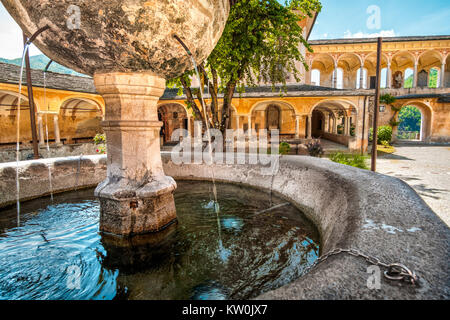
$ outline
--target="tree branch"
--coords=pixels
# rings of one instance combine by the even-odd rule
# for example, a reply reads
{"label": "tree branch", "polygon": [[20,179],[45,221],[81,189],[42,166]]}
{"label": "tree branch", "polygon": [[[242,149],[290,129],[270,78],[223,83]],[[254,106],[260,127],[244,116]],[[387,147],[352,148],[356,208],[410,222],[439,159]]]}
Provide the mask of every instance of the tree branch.
{"label": "tree branch", "polygon": [[191,89],[188,85],[186,81],[183,77],[180,77],[180,80],[182,85],[185,90],[188,103],[191,107],[193,110],[194,114],[197,119],[200,118],[204,125],[204,120],[202,116],[202,114],[197,105],[193,96]]}

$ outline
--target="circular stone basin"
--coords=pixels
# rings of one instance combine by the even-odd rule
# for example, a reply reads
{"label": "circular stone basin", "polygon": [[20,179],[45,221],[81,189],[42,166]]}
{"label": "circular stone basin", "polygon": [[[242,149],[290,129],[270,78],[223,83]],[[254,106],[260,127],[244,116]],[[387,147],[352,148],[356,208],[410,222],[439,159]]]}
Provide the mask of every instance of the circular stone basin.
{"label": "circular stone basin", "polygon": [[193,53],[198,63],[209,56],[221,36],[227,20],[229,9],[229,0],[161,0],[145,1],[127,0],[115,1],[81,0],[77,1],[67,0],[50,1],[46,0],[1,0],[5,7],[29,37],[42,27],[49,26],[50,30],[45,31],[34,42],[41,51],[55,61],[79,72],[93,75],[93,73],[150,71],[166,79],[178,76],[188,69],[192,69],[192,65],[185,51],[174,38],[174,34],[181,38]]}
{"label": "circular stone basin", "polygon": [[212,193],[212,184],[207,182],[178,182],[178,188],[175,193],[178,221],[160,233],[125,239],[99,234],[99,203],[93,196],[93,190],[87,190],[57,195],[53,204],[47,197],[22,204],[21,227],[17,227],[15,208],[0,211],[0,299],[197,299],[201,300],[220,299],[248,299],[283,286],[302,276],[306,269],[317,259],[319,252],[319,235],[316,229],[299,210],[282,199],[260,190],[228,184],[217,184],[219,213]]}

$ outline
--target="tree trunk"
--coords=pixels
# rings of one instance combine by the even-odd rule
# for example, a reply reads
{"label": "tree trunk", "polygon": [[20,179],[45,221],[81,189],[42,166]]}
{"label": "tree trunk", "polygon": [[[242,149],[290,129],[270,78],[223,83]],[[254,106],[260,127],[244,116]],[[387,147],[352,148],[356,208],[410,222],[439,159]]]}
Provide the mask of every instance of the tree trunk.
{"label": "tree trunk", "polygon": [[224,135],[226,131],[228,129],[229,129],[231,124],[230,120],[231,116],[231,106],[233,97],[237,82],[235,81],[230,81],[227,85],[224,94],[224,101],[222,111],[222,116],[220,130]]}

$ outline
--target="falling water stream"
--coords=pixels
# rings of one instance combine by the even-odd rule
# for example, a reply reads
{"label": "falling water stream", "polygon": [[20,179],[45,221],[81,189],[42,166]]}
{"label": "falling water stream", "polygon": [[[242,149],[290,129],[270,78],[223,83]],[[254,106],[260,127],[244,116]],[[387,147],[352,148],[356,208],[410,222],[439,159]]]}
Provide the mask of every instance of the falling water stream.
{"label": "falling water stream", "polygon": [[[49,105],[47,104],[46,97],[46,79],[47,67],[46,67],[43,74],[44,78],[44,106],[47,106],[46,121],[46,147],[48,154],[49,156],[50,154],[49,140],[48,127],[48,119]],[[48,168],[50,193],[51,199],[52,204],[54,199],[53,195],[52,176],[51,164],[52,163],[48,162],[47,166]]]}
{"label": "falling water stream", "polygon": [[[203,96],[203,88],[201,88],[201,79],[197,64],[193,55],[189,49],[178,36],[174,35],[174,37],[181,45],[184,48],[192,62],[195,72],[197,78],[200,86],[200,101],[203,112],[204,119],[206,127],[207,136],[208,142],[208,146],[207,146],[211,163],[215,162],[214,161],[212,149],[212,140],[206,106]],[[230,254],[230,251],[223,246],[221,231],[220,212],[220,206],[218,200],[217,189],[214,172],[212,167],[210,167],[210,174],[212,182],[212,186],[214,198],[214,202],[208,205],[214,209],[216,215],[218,231],[219,241],[219,253],[222,260],[227,261]]]}
{"label": "falling water stream", "polygon": [[[20,228],[20,180],[19,173],[20,151],[20,130],[21,108],[21,96],[22,92],[23,72],[25,62],[25,58],[29,47],[31,43],[26,42],[24,48],[22,56],[20,73],[19,80],[19,92],[17,108],[17,121],[16,134],[17,138],[16,149],[16,193],[17,215],[17,224]],[[32,107],[29,101],[29,107]]]}

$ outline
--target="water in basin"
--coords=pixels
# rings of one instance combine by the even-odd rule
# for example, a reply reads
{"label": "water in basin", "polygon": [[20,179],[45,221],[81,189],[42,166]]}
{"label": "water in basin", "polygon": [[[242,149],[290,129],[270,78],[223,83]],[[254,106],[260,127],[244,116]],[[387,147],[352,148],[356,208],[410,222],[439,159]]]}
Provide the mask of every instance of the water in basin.
{"label": "water in basin", "polygon": [[[141,236],[126,240],[99,234],[99,203],[93,196],[93,190],[78,191],[55,196],[53,205],[48,197],[23,203],[21,227],[17,227],[15,208],[0,211],[0,299],[248,299],[287,284],[300,277],[306,268],[317,259],[319,251],[319,235],[315,228],[298,209],[291,205],[280,206],[285,200],[251,188],[226,184],[217,184],[220,214],[217,218],[211,196],[212,184],[205,182],[179,182],[175,197],[178,221],[159,234]],[[265,209],[276,206],[274,210],[269,211]]]}

